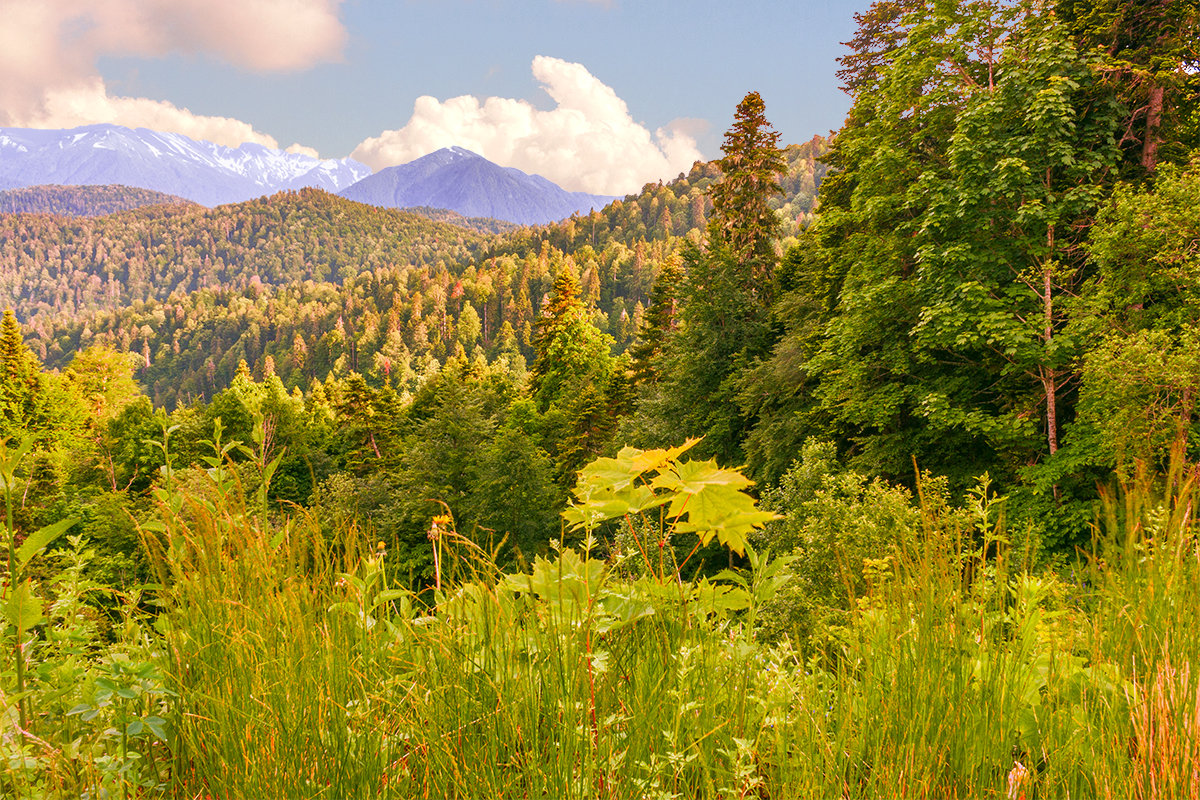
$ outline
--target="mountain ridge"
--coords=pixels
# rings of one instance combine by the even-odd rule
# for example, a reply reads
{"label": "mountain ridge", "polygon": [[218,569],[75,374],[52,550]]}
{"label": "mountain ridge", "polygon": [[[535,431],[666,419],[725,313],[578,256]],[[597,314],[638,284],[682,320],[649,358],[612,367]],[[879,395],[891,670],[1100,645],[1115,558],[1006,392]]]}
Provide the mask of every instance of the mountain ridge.
{"label": "mountain ridge", "polygon": [[76,186],[68,186],[51,184],[0,190],[0,214],[21,213],[48,214],[75,217],[96,217],[158,205],[195,205],[190,201],[177,196],[142,188],[115,184]]}
{"label": "mountain ridge", "polygon": [[[244,202],[284,191],[315,188],[382,208],[439,207],[469,218],[491,218],[519,225],[545,224],[603,207],[617,197],[567,191],[543,177],[500,166],[462,147],[444,148],[408,163],[372,172],[367,166],[352,159],[322,159],[247,142],[235,148],[171,133],[106,124],[64,129],[0,128],[0,192],[39,186],[125,186],[174,196],[209,207]],[[82,205],[69,213],[80,217],[101,212]]]}
{"label": "mountain ridge", "polygon": [[0,190],[51,184],[76,186],[93,185],[124,185],[175,195],[208,207],[250,200],[284,190],[315,188],[335,192],[370,174],[369,167],[351,159],[322,159],[248,143],[233,148],[177,134],[105,124],[65,129],[0,128]]}
{"label": "mountain ridge", "polygon": [[467,217],[490,217],[524,225],[544,224],[602,208],[617,197],[567,191],[542,176],[529,174],[514,168],[502,167],[463,147],[444,148],[405,164],[385,168],[338,192],[341,197],[385,208],[405,208],[419,206],[449,209]]}

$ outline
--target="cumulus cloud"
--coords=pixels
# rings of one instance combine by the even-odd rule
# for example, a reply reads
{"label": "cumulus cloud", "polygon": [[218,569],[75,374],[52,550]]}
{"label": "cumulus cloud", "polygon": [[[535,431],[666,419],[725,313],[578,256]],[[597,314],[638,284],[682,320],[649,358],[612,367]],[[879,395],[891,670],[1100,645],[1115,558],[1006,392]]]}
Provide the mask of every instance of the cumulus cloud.
{"label": "cumulus cloud", "polygon": [[602,194],[626,194],[646,183],[686,171],[701,155],[685,122],[651,132],[632,118],[624,101],[580,64],[540,55],[532,62],[533,74],[557,105],[549,111],[540,110],[525,100],[492,97],[482,100],[468,95],[441,101],[427,95],[417,99],[409,122],[401,129],[388,131],[362,142],[351,155],[375,169],[404,163],[444,147],[457,145],[471,150],[494,162],[544,176],[567,189]]}
{"label": "cumulus cloud", "polygon": [[131,127],[144,127],[160,131],[168,131],[233,147],[245,142],[254,142],[277,149],[278,143],[273,137],[259,132],[246,122],[226,117],[198,115],[167,102],[141,98],[117,97],[108,95],[102,81],[97,78],[69,88],[49,90],[35,111],[14,124],[21,127],[48,128],[69,128],[87,124],[110,123]]}
{"label": "cumulus cloud", "polygon": [[286,148],[285,151],[292,154],[306,155],[316,159],[321,157],[316,149],[296,143],[294,143]]}
{"label": "cumulus cloud", "polygon": [[347,34],[336,13],[342,0],[38,0],[0,0],[0,126],[63,127],[99,122],[159,128],[233,145],[250,140],[274,146],[274,140],[231,118],[200,116],[165,101],[110,96],[96,66],[100,57],[114,55],[155,58],[176,52],[210,56],[255,72],[296,70],[341,57]]}

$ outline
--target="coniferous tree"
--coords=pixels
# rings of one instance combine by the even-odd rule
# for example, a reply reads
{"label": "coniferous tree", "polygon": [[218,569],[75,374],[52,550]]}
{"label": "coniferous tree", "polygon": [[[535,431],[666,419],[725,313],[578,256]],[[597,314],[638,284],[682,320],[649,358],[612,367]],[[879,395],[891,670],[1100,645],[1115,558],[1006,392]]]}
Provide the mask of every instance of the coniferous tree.
{"label": "coniferous tree", "polygon": [[562,269],[556,279],[548,302],[537,320],[535,341],[536,357],[530,372],[530,388],[539,409],[544,412],[552,405],[569,398],[578,387],[589,382],[603,382],[607,380],[612,366],[607,337],[589,322],[581,298],[581,291],[578,280],[570,269]]}
{"label": "coniferous tree", "polygon": [[765,103],[757,92],[750,92],[737,107],[733,125],[726,134],[722,149],[724,156],[719,162],[723,176],[711,189],[713,209],[708,229],[711,241],[727,246],[737,263],[742,278],[748,282],[755,300],[762,305],[770,305],[774,266],[776,261],[775,244],[780,228],[780,220],[769,202],[783,191],[778,178],[787,170],[783,152],[778,145],[779,135],[765,118]]}
{"label": "coniferous tree", "polygon": [[680,288],[679,326],[666,343],[659,386],[645,389],[639,399],[639,419],[630,424],[638,441],[658,446],[666,430],[674,440],[696,435],[706,438],[700,450],[731,464],[742,460],[741,445],[750,425],[737,400],[739,374],[769,352],[773,341],[769,307],[773,291],[779,218],[769,202],[780,191],[779,178],[785,167],[776,134],[765,117],[763,100],[753,91],[738,105],[733,126],[726,134],[721,179],[710,189],[713,202],[706,247],[686,244],[683,251],[685,277]]}
{"label": "coniferous tree", "polygon": [[651,304],[645,313],[636,343],[631,347],[629,353],[632,359],[632,380],[635,386],[656,380],[658,371],[656,361],[660,356],[667,338],[677,328],[678,295],[683,276],[682,271],[673,258],[663,264],[653,286]]}
{"label": "coniferous tree", "polygon": [[41,371],[41,366],[25,344],[20,326],[11,309],[6,309],[0,322],[0,437],[16,437],[29,433],[44,432],[51,421],[47,393],[47,382]]}

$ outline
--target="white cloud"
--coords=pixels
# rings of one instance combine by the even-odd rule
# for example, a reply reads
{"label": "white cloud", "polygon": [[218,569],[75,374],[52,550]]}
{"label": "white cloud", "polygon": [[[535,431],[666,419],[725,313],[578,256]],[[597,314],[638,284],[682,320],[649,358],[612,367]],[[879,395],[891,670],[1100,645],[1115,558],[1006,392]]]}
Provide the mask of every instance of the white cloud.
{"label": "white cloud", "polygon": [[624,101],[580,64],[538,55],[532,62],[533,74],[557,105],[545,112],[524,100],[492,97],[481,100],[468,95],[441,101],[427,95],[417,99],[409,122],[401,129],[388,131],[362,142],[351,155],[375,169],[404,163],[444,147],[456,145],[475,151],[491,161],[541,175],[570,190],[620,195],[637,190],[646,182],[668,178],[688,169],[701,155],[686,125],[674,125],[651,132],[632,118]]}
{"label": "white cloud", "polygon": [[0,125],[30,127],[67,127],[100,121],[172,131],[234,145],[248,140],[273,145],[274,140],[243,122],[229,118],[200,116],[165,101],[110,96],[96,67],[99,57],[114,55],[154,58],[175,52],[208,55],[246,69],[261,71],[299,70],[323,61],[340,59],[347,34],[336,14],[342,0],[36,0],[0,0],[0,121]]}
{"label": "white cloud", "polygon": [[316,149],[296,143],[294,143],[285,149],[286,152],[294,154],[307,155],[318,160],[320,156]]}
{"label": "white cloud", "polygon": [[37,110],[16,124],[23,127],[48,128],[69,128],[87,124],[108,123],[172,132],[233,147],[245,142],[254,142],[277,149],[278,143],[273,137],[259,132],[247,123],[233,118],[197,115],[184,108],[179,108],[168,102],[141,98],[115,97],[108,95],[101,79],[96,78],[70,88],[47,90]]}

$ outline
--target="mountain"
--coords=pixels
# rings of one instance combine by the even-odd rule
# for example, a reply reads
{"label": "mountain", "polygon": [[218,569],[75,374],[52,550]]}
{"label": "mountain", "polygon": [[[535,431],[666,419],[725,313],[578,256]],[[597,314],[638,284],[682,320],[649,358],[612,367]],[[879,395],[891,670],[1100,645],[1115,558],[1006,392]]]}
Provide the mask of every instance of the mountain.
{"label": "mountain", "polygon": [[[721,175],[717,162],[700,162],[670,182],[654,182],[584,218],[570,218],[545,226],[519,226],[427,208],[381,209],[309,188],[213,209],[165,204],[85,220],[44,215],[0,215],[0,309],[11,305],[27,332],[27,343],[49,368],[64,369],[74,353],[95,343],[140,355],[139,381],[157,405],[185,404],[229,386],[242,358],[259,375],[269,362],[289,389],[352,370],[399,387],[462,348],[473,359],[481,346],[489,359],[515,353],[532,360],[536,317],[555,274],[565,263],[574,263],[593,324],[614,338],[618,353],[631,345],[643,323],[657,272],[668,261],[678,262],[684,242],[699,240],[711,210],[707,190]],[[810,219],[814,187],[820,184],[825,140],[789,147],[779,211],[796,230]]]}
{"label": "mountain", "polygon": [[190,204],[156,206],[90,219],[69,219],[40,215],[0,215],[0,309],[12,307],[22,320],[31,321],[44,313],[75,316],[88,311],[123,307],[209,287],[286,286],[311,281],[340,282],[344,277],[398,263],[410,270],[432,267],[443,259],[467,263],[486,246],[489,237],[465,227],[434,221],[414,213],[359,204],[320,190],[310,188],[211,209]]}
{"label": "mountain", "polygon": [[453,147],[445,148],[406,164],[383,169],[338,192],[341,196],[360,202],[388,208],[423,206],[448,209],[468,217],[489,217],[525,225],[543,224],[563,219],[577,212],[582,213],[601,208],[616,198],[567,191],[544,178],[515,169],[501,167],[466,149]]}
{"label": "mountain", "polygon": [[249,143],[232,148],[171,133],[102,124],[63,130],[0,128],[0,190],[50,184],[79,186],[117,184],[167,193],[208,206],[244,201],[280,191],[313,187],[336,192],[371,174],[368,167],[350,159],[324,160]]}
{"label": "mountain", "polygon": [[190,201],[179,197],[151,190],[118,185],[88,186],[71,186],[50,185],[26,187],[0,191],[0,214],[15,213],[39,213],[75,217],[88,217],[101,216],[156,205],[191,205]]}

